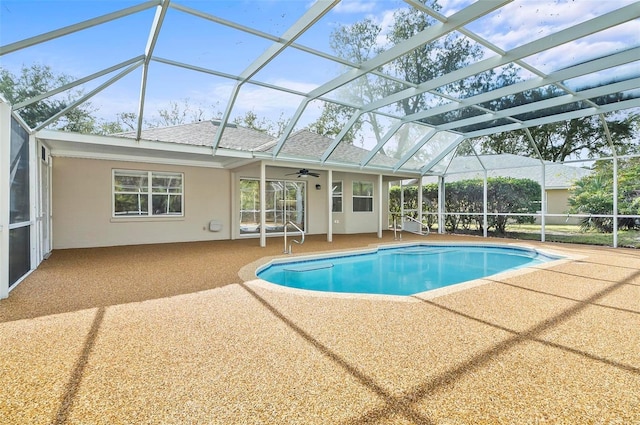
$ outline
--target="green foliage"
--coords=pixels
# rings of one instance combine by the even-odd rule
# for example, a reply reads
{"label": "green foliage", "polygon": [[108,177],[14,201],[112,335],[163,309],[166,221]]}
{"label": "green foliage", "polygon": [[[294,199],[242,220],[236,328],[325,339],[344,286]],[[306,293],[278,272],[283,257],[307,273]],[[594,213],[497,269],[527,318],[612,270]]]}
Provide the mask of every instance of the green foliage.
{"label": "green foliage", "polygon": [[[54,74],[50,67],[46,65],[35,64],[30,67],[23,66],[19,74],[15,75],[6,69],[0,67],[0,92],[8,102],[14,105],[51,91],[73,81],[73,77],[63,74]],[[34,128],[45,122],[50,118],[66,108],[84,94],[79,90],[69,90],[66,95],[51,96],[28,105],[19,110],[21,116],[30,127]],[[94,130],[96,123],[90,103],[86,102],[69,111],[63,116],[49,125],[60,130],[89,133]]]}
{"label": "green foliage", "polygon": [[[599,161],[594,168],[594,173],[577,181],[571,189],[569,199],[570,213],[579,214],[602,215],[613,215],[613,163],[609,161]],[[631,159],[618,161],[618,214],[625,215],[640,215],[640,207],[640,158]],[[596,229],[602,232],[611,232],[613,228],[612,218],[598,217],[587,217],[582,224],[584,229]],[[618,227],[633,228],[637,227],[635,220],[622,218],[618,220]]]}
{"label": "green foliage", "polygon": [[[446,215],[445,224],[448,231],[477,229],[481,231],[483,222],[483,181],[479,179],[472,179],[445,183],[445,211],[459,213]],[[487,206],[488,212],[512,213],[534,213],[539,210],[540,203],[541,187],[537,182],[529,179],[519,179],[503,177],[487,178]],[[436,212],[438,191],[437,183],[423,185],[423,212]],[[399,213],[401,204],[401,189],[398,185],[390,188],[389,199],[389,207],[391,212]],[[405,209],[417,209],[417,186],[406,186],[404,190]],[[488,216],[488,229],[492,228],[501,233],[505,232],[508,216]],[[522,223],[535,221],[533,217],[517,217],[516,221]],[[433,216],[428,215],[428,225],[432,225]]]}
{"label": "green foliage", "polygon": [[[559,162],[572,158],[577,158],[585,155],[590,158],[612,155],[611,148],[607,140],[605,129],[599,116],[590,116],[528,128],[535,143],[535,149],[531,144],[525,131],[511,131],[484,137],[479,140],[480,147],[479,151],[483,154],[496,154],[507,153],[537,157],[536,148],[543,160]],[[605,116],[613,144],[619,154],[628,154],[640,152],[640,145],[635,141],[640,123],[639,115],[616,113]],[[531,101],[538,98],[543,99],[547,95],[539,94],[535,96],[531,94]]]}
{"label": "green foliage", "polygon": [[279,137],[281,135],[288,124],[289,120],[285,119],[282,113],[276,122],[264,117],[260,118],[254,111],[247,111],[244,116],[239,116],[233,119],[233,123],[241,126],[263,132],[275,137]]}
{"label": "green foliage", "polygon": [[[390,47],[416,35],[437,23],[435,19],[415,8],[400,8],[393,13],[394,20],[389,33],[383,32],[383,28],[371,19],[367,18],[353,24],[340,26],[331,35],[330,47],[337,56],[355,65],[366,62]],[[482,49],[457,33],[452,33],[440,39],[425,44],[383,66],[379,71],[389,76],[416,84],[423,83],[446,73],[462,68],[482,58]],[[337,95],[341,100],[356,105],[370,103],[407,88],[406,84],[402,84],[392,78],[384,78],[374,73],[370,73],[337,90]],[[356,111],[343,105],[326,102],[320,117],[311,127],[312,131],[324,135],[335,137],[341,130],[343,126]],[[366,113],[360,116],[343,140],[349,143],[358,143],[358,131],[366,124],[379,142],[388,129],[383,126],[374,113]],[[458,93],[481,90],[496,83],[493,71],[488,71],[470,78],[453,83],[448,88],[454,96]],[[397,102],[395,107],[405,114],[411,114],[425,109],[429,104],[430,94],[424,93]],[[413,139],[398,137],[398,145],[393,152],[384,152],[388,155],[397,157],[408,150]],[[422,1],[437,10],[441,9],[435,0]]]}

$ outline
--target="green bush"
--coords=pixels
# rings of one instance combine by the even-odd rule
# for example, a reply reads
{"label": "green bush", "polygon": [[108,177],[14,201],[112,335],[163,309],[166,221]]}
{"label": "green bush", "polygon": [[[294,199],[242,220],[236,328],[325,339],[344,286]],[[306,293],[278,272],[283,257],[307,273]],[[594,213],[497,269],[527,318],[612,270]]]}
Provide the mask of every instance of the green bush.
{"label": "green bush", "polygon": [[[445,183],[445,208],[447,212],[457,212],[462,214],[446,215],[445,226],[448,231],[465,230],[482,230],[483,202],[483,179],[471,179]],[[539,208],[541,196],[541,189],[539,184],[533,180],[499,177],[487,179],[487,206],[488,212],[529,213],[535,213]],[[436,183],[423,185],[423,213],[437,212],[437,204],[438,188]],[[406,186],[404,190],[405,209],[417,209],[417,186]],[[400,213],[401,188],[393,185],[390,189],[389,199],[390,211],[394,213]],[[501,233],[505,232],[508,216],[488,216],[488,229],[492,228]],[[530,223],[534,222],[534,217],[519,217],[515,220],[521,223]],[[427,215],[427,225],[431,226],[435,220],[432,215]]]}
{"label": "green bush", "polygon": [[[613,214],[613,164],[609,161],[600,161],[594,168],[594,173],[577,181],[571,189],[569,199],[570,213],[579,214],[608,215]],[[627,160],[619,160],[618,165],[618,213],[622,215],[640,215],[640,158],[634,158]],[[611,232],[613,228],[613,218],[597,217],[587,217],[582,222],[583,230],[595,229],[601,232]],[[634,229],[638,227],[637,221],[629,218],[618,218],[618,228]]]}

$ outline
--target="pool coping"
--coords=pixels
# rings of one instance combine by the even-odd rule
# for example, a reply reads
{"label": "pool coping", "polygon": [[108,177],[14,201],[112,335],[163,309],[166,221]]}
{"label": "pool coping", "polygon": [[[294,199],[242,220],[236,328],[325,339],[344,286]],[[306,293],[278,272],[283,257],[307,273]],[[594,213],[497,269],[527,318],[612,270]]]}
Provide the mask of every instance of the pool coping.
{"label": "pool coping", "polygon": [[[489,242],[451,242],[435,241],[431,242],[421,241],[372,244],[365,248],[333,250],[291,255],[284,254],[276,256],[267,256],[243,266],[237,274],[247,285],[276,292],[324,298],[363,299],[396,301],[401,302],[419,302],[423,300],[435,298],[487,284],[497,279],[504,279],[530,273],[585,258],[585,256],[538,247],[530,244],[517,242],[511,243]],[[337,292],[312,290],[289,287],[269,282],[256,276],[257,270],[269,264],[275,264],[293,261],[300,262],[338,256],[356,255],[375,252],[380,249],[396,248],[404,246],[415,246],[417,245],[440,246],[486,246],[508,248],[522,248],[532,250],[544,255],[552,257],[561,257],[554,260],[538,264],[505,271],[481,278],[454,284],[443,287],[408,295],[397,295]]]}

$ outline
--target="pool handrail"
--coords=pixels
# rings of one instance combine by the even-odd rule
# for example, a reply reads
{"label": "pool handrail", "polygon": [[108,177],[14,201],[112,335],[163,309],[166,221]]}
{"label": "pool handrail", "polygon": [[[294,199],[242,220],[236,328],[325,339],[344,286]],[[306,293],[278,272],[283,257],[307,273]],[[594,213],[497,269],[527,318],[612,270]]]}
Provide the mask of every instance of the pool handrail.
{"label": "pool handrail", "polygon": [[[398,217],[403,220],[411,221],[416,223],[420,226],[420,230],[417,232],[410,230],[405,229],[401,222],[400,232],[407,230],[406,231],[417,234],[427,236],[431,233],[428,225],[426,225],[413,217],[406,215],[402,215]],[[396,217],[394,217],[394,240],[398,240],[397,234],[397,230]],[[426,228],[426,233],[422,230]],[[400,234],[400,241],[402,238]]]}
{"label": "pool handrail", "polygon": [[294,239],[293,242],[300,244],[300,245],[304,243],[305,237],[305,233],[297,224],[292,221],[290,221],[284,224],[284,253],[287,254],[292,254],[292,246],[290,243],[287,249],[287,228],[289,224],[293,226],[299,233],[300,231],[301,239],[300,241]]}

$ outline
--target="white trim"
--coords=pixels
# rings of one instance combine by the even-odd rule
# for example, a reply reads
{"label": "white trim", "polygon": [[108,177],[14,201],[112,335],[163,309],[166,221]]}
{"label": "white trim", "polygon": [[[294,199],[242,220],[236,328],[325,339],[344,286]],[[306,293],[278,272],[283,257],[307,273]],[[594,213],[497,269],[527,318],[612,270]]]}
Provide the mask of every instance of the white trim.
{"label": "white trim", "polygon": [[209,161],[188,160],[182,159],[142,156],[130,156],[122,154],[102,153],[89,153],[66,150],[61,150],[57,149],[51,151],[52,156],[80,159],[105,160],[125,162],[150,163],[164,165],[189,166],[197,167],[221,169],[226,167],[220,163],[211,161],[211,155],[208,156]]}
{"label": "white trim", "polygon": [[[375,212],[374,204],[375,200],[375,186],[376,186],[375,182],[366,180],[352,180],[352,188],[351,195],[352,199],[351,206],[351,213],[371,213]],[[356,198],[362,198],[371,199],[371,211],[356,211],[354,208],[354,204],[353,200]],[[371,196],[354,195],[354,185],[357,183],[367,183],[371,184],[372,192]],[[343,189],[344,191],[344,186]]]}

